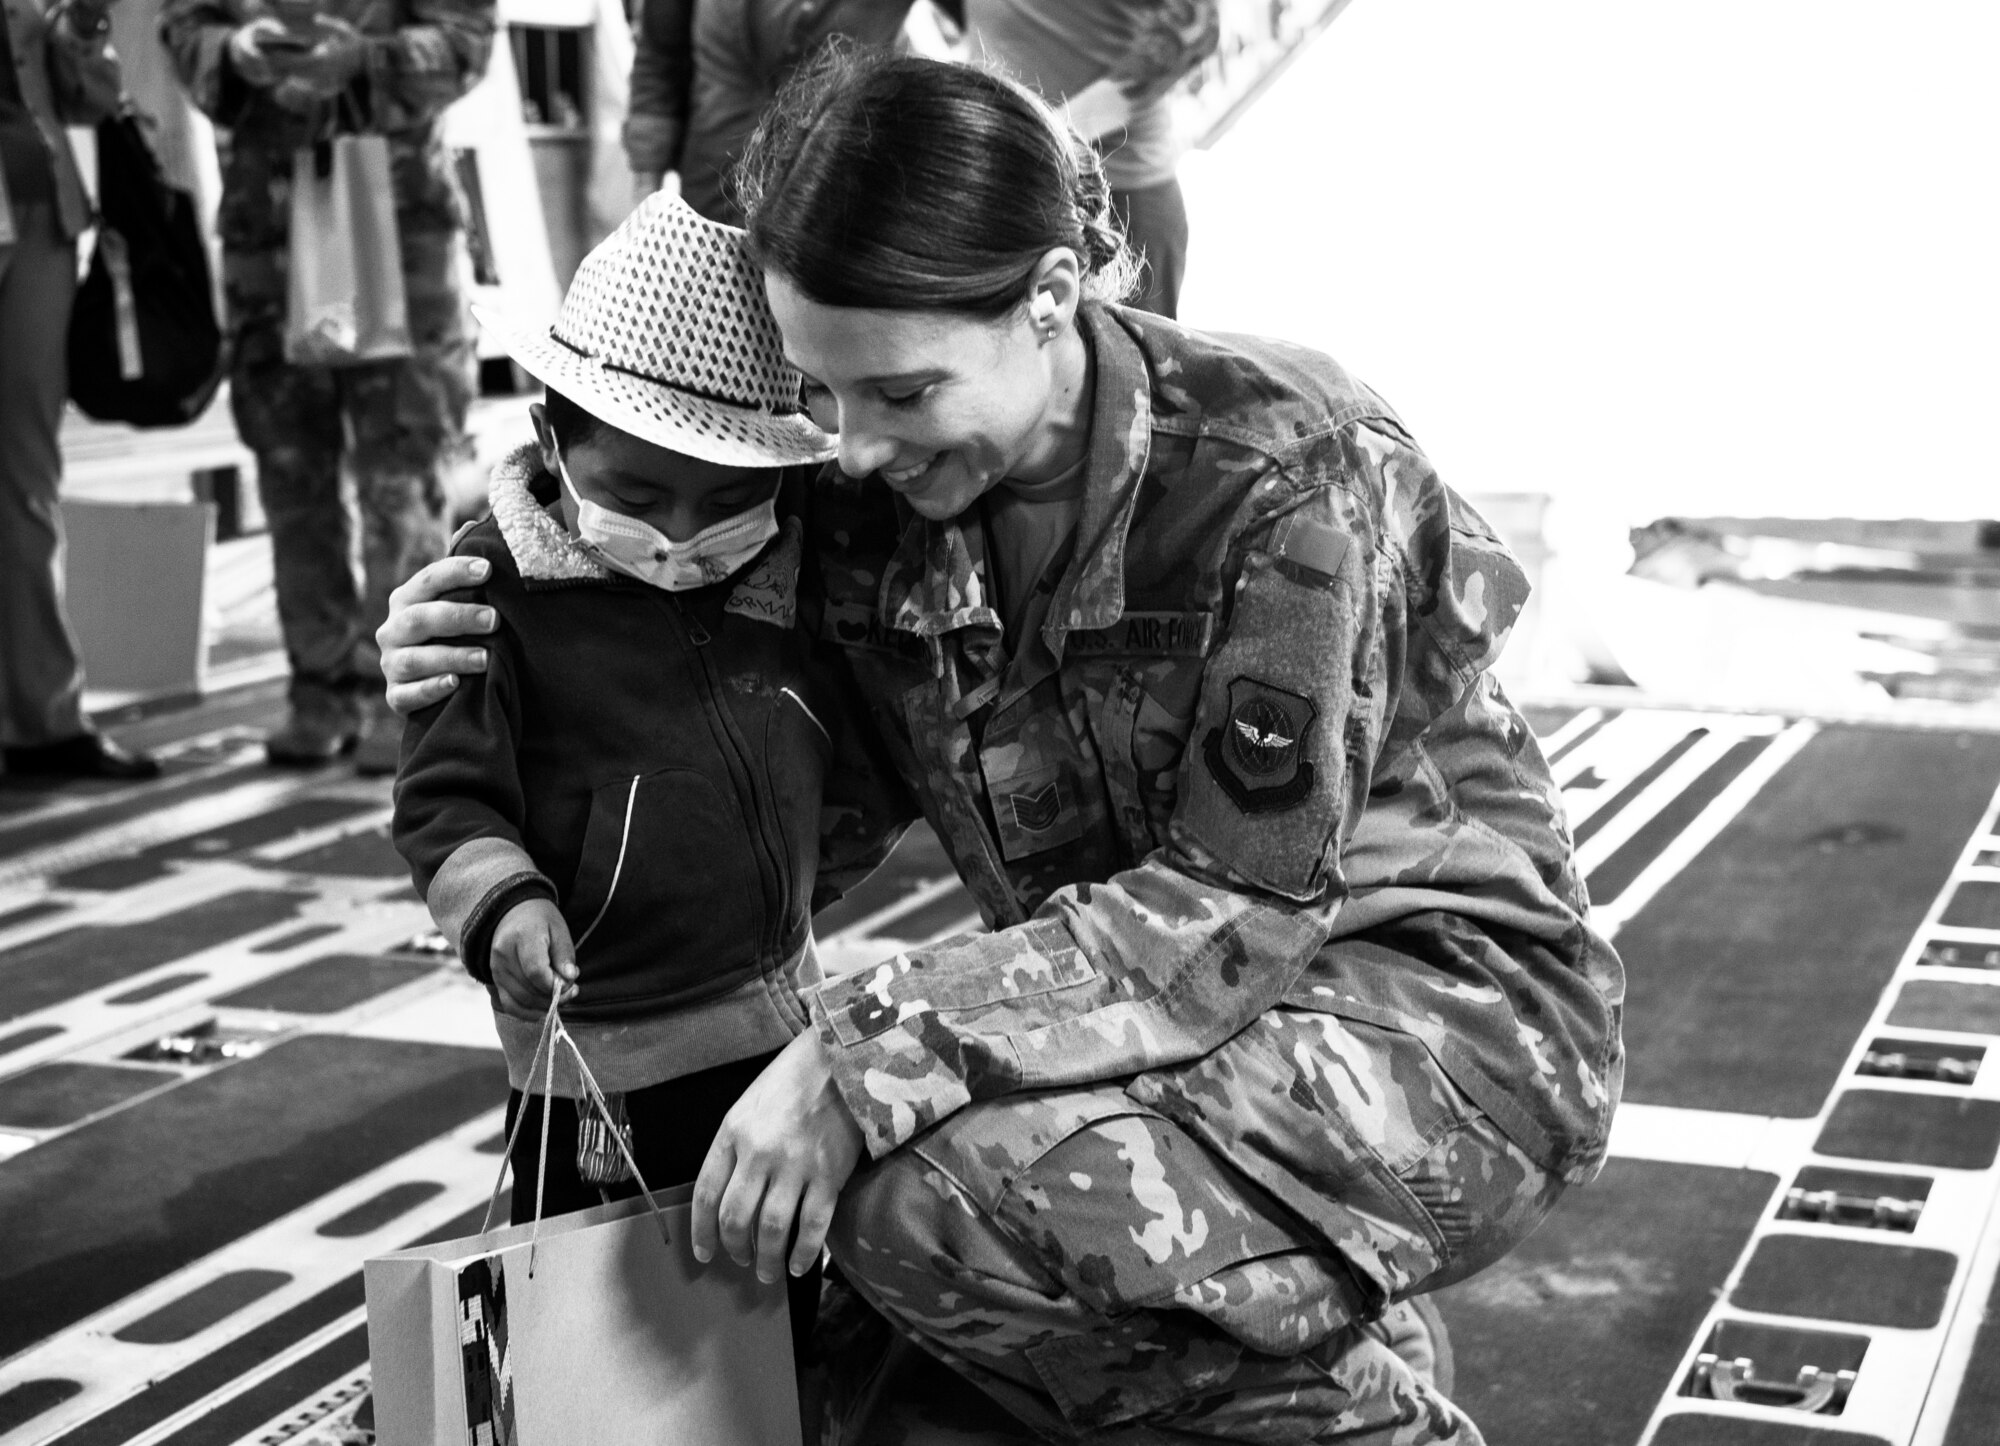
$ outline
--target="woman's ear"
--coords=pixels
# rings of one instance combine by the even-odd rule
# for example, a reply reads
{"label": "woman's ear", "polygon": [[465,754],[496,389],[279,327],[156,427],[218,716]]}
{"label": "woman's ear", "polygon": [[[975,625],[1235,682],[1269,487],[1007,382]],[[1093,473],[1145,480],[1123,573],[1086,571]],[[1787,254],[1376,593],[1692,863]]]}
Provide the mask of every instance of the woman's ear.
{"label": "woman's ear", "polygon": [[557,475],[559,458],[557,442],[544,403],[537,402],[530,405],[529,415],[545,470],[552,476]]}
{"label": "woman's ear", "polygon": [[1072,322],[1082,298],[1082,267],[1076,252],[1067,246],[1050,248],[1039,261],[1029,280],[1027,302],[1029,324],[1043,341],[1051,340]]}

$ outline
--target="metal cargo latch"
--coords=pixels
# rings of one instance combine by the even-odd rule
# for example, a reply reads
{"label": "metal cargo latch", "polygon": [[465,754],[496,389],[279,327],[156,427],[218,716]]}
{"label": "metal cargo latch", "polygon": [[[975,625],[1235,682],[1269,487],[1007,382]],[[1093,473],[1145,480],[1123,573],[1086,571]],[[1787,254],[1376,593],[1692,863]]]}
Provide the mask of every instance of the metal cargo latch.
{"label": "metal cargo latch", "polygon": [[254,1057],[294,1030],[296,1026],[263,1026],[222,1023],[212,1018],[197,1023],[183,1030],[162,1036],[127,1053],[124,1058],[144,1061],[205,1067]]}
{"label": "metal cargo latch", "polygon": [[1913,1231],[1924,1207],[1922,1199],[1907,1200],[1888,1196],[1867,1196],[1831,1190],[1811,1190],[1794,1187],[1788,1190],[1777,1215],[1781,1219],[1855,1227]]}
{"label": "metal cargo latch", "polygon": [[1809,1364],[1800,1367],[1793,1382],[1757,1379],[1753,1359],[1745,1357],[1722,1359],[1706,1351],[1697,1357],[1694,1379],[1695,1395],[1705,1394],[1718,1401],[1790,1409],[1806,1413],[1836,1414],[1846,1402],[1856,1378],[1853,1370],[1826,1371]]}
{"label": "metal cargo latch", "polygon": [[2000,946],[1952,940],[1933,940],[1925,942],[1918,963],[1927,966],[1993,970],[2000,969]]}
{"label": "metal cargo latch", "polygon": [[1871,1050],[1863,1054],[1857,1068],[1857,1074],[1968,1085],[1973,1082],[1979,1071],[1981,1059],[1944,1056],[1928,1058],[1900,1051],[1883,1051]]}
{"label": "metal cargo latch", "polygon": [[434,928],[420,932],[409,939],[394,946],[391,953],[441,959],[455,956],[457,951],[443,932]]}

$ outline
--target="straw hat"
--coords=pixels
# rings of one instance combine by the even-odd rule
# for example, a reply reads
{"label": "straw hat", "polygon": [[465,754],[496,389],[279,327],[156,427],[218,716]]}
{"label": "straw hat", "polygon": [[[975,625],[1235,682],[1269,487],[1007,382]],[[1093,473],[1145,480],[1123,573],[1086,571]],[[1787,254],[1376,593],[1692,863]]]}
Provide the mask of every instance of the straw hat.
{"label": "straw hat", "polygon": [[765,300],[761,273],[746,251],[744,232],[703,218],[677,198],[656,192],[585,258],[575,274],[553,326],[543,331],[514,324],[488,307],[474,305],[475,315],[526,371],[606,423],[663,447],[726,466],[779,466],[827,460],[835,451],[834,441],[801,410],[801,375],[785,361],[778,329]]}

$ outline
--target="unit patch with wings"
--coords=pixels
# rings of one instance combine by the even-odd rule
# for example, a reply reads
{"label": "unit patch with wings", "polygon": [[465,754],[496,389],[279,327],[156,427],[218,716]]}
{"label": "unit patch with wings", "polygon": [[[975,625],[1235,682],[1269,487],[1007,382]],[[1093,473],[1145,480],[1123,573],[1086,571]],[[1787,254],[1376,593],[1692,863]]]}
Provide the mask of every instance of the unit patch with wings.
{"label": "unit patch with wings", "polygon": [[1241,675],[1229,683],[1229,707],[1225,723],[1208,731],[1203,746],[1207,767],[1228,796],[1246,813],[1280,810],[1298,805],[1312,792],[1315,768],[1304,756],[1304,740],[1318,713],[1311,699]]}

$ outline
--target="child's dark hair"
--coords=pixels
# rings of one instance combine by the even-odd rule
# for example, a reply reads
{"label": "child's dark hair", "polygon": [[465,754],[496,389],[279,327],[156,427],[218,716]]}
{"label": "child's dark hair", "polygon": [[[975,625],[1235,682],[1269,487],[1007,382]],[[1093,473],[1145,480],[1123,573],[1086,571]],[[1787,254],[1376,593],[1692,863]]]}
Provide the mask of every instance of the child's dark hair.
{"label": "child's dark hair", "polygon": [[566,457],[571,449],[586,442],[604,428],[607,424],[552,387],[545,387],[543,403],[550,427]]}
{"label": "child's dark hair", "polygon": [[735,178],[753,254],[820,304],[900,310],[948,310],[995,318],[1024,303],[1035,267],[1050,249],[1068,245],[1082,261],[1087,294],[1114,301],[1129,291],[1137,268],[1113,216],[1110,190],[1097,152],[1024,87],[974,66],[831,46],[788,83],[751,142]]}

